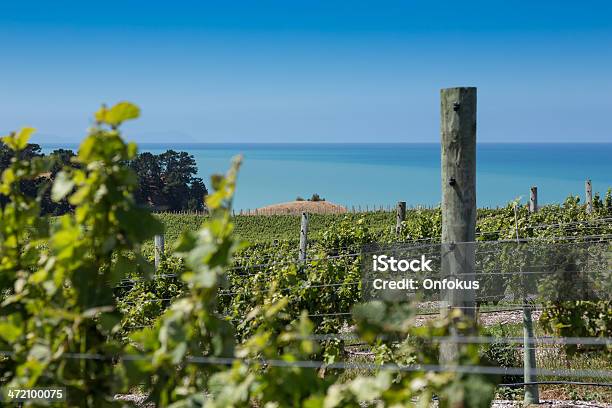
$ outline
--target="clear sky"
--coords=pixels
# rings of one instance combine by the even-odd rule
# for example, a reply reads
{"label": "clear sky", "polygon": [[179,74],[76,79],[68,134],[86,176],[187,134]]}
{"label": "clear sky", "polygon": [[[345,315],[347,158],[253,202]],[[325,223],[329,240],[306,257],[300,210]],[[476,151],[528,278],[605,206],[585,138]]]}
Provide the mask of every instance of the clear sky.
{"label": "clear sky", "polygon": [[454,86],[478,86],[480,142],[612,142],[612,2],[608,1],[336,1],[332,0],[234,1],[7,1],[0,1],[0,131],[4,132],[27,124],[39,128],[39,142],[67,142],[81,139],[93,113],[102,102],[132,101],[142,106],[143,118],[125,127],[131,138],[144,142],[436,142],[439,138],[439,88]]}

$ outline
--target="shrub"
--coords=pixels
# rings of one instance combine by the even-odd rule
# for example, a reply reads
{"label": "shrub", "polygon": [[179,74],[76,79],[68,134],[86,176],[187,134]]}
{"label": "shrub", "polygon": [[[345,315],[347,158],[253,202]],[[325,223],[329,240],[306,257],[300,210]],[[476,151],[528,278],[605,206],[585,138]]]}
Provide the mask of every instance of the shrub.
{"label": "shrub", "polygon": [[309,200],[310,201],[314,202],[325,201],[325,198],[320,197],[319,194],[315,193],[314,193]]}

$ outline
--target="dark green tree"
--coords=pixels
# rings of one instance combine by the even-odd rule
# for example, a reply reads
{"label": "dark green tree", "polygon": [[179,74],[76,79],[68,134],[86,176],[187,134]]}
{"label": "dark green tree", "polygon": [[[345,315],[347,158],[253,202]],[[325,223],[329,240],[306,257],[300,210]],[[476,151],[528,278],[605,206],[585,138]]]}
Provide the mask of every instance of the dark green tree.
{"label": "dark green tree", "polygon": [[[30,161],[36,157],[42,157],[41,147],[37,144],[28,143],[24,149],[17,152],[10,149],[7,145],[0,141],[0,173],[2,172],[10,166],[13,158],[17,157],[17,160],[23,160]],[[48,181],[47,174],[41,174],[38,178],[21,180],[19,188],[26,196],[32,198],[36,196],[38,189],[44,187]],[[0,206],[3,207],[7,204],[8,198],[0,194]]]}
{"label": "dark green tree", "polygon": [[[137,204],[159,211],[170,211],[187,210],[200,211],[204,210],[204,198],[207,194],[207,189],[202,179],[196,176],[198,170],[195,158],[186,152],[180,152],[169,150],[164,153],[157,155],[147,152],[140,153],[127,164],[136,174],[139,181],[135,196]],[[42,214],[60,215],[72,211],[73,207],[64,199],[57,202],[51,200],[50,187],[62,168],[80,168],[74,159],[75,153],[70,149],[56,149],[48,155],[51,159],[51,167],[48,172],[42,173],[35,178],[21,181],[20,189],[27,196],[33,198],[38,196]],[[29,144],[22,150],[16,153],[0,141],[0,172],[9,167],[13,158],[18,154],[18,160],[31,160],[36,157],[45,156],[38,144]],[[6,205],[8,199],[0,194],[0,207]]]}
{"label": "dark green tree", "polygon": [[140,154],[128,164],[137,175],[139,180],[138,187],[135,193],[136,200],[140,205],[144,205],[156,210],[165,210],[167,205],[163,196],[163,188],[162,169],[161,171],[159,156],[153,154],[148,152],[145,152]]}
{"label": "dark green tree", "polygon": [[41,175],[38,180],[39,184],[38,188],[43,190],[41,197],[41,212],[44,214],[61,215],[73,210],[74,208],[66,198],[55,202],[51,198],[51,193],[50,188],[56,178],[57,174],[63,169],[68,168],[78,169],[81,166],[73,159],[76,155],[71,149],[60,149],[53,150],[49,155],[51,166],[49,173]]}
{"label": "dark green tree", "polygon": [[177,152],[173,150],[169,150],[164,153],[157,155],[147,152],[142,153],[129,163],[129,167],[136,173],[139,179],[139,186],[135,194],[136,199],[139,204],[160,211],[195,210],[200,211],[204,210],[204,198],[207,194],[207,190],[201,178],[197,177],[197,165],[194,157],[186,152]]}

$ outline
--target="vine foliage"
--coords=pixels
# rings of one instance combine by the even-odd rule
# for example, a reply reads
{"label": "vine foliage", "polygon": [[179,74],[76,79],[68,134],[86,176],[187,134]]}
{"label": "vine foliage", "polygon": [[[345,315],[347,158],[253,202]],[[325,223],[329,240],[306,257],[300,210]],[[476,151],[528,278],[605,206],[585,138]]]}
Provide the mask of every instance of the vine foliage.
{"label": "vine foliage", "polygon": [[[120,405],[114,394],[141,391],[154,405],[176,407],[240,407],[247,406],[358,407],[365,403],[399,407],[416,402],[425,407],[437,395],[441,407],[488,407],[495,391],[496,377],[448,372],[441,373],[381,368],[381,363],[390,363],[396,368],[413,364],[440,364],[431,337],[447,335],[452,318],[454,325],[471,333],[472,323],[455,314],[417,328],[413,308],[378,302],[359,304],[359,248],[370,241],[398,239],[384,230],[371,228],[366,218],[337,218],[337,223],[319,233],[311,248],[308,267],[292,264],[279,265],[270,245],[247,246],[236,237],[231,209],[240,159],[236,159],[225,176],[213,176],[206,204],[211,213],[200,228],[184,230],[176,240],[174,252],[162,262],[162,271],[172,275],[164,280],[145,281],[125,290],[119,286],[129,277],[152,277],[151,263],[142,255],[143,244],[164,230],[159,218],[137,205],[133,195],[138,184],[134,172],[124,165],[137,154],[136,146],[121,139],[121,124],[139,116],[139,108],[128,102],[100,109],[72,164],[56,174],[51,193],[55,201],[67,200],[75,211],[51,222],[40,215],[40,199],[22,193],[21,182],[41,177],[52,165],[43,157],[20,161],[20,155],[34,130],[28,127],[1,139],[16,154],[1,177],[0,193],[8,198],[0,213],[0,283],[2,290],[0,317],[0,381],[9,387],[66,386],[68,406],[102,407]],[[347,372],[336,368],[345,359],[341,342],[315,342],[313,334],[332,333],[349,323],[377,355],[368,369]],[[518,227],[522,236],[545,236],[553,232],[530,227],[536,222],[589,220],[578,200],[570,199],[559,209],[550,208],[529,216],[522,208]],[[478,229],[487,240],[505,238],[515,233],[514,212],[510,206],[498,211],[481,212]],[[440,235],[440,210],[417,210],[401,231],[405,241]],[[462,345],[459,358],[462,364],[479,365],[485,364],[474,345]],[[142,296],[153,290],[174,300],[162,306]],[[548,324],[563,331],[565,317],[549,311]],[[595,204],[595,214],[610,214],[609,196]],[[290,254],[292,249],[283,242],[275,246],[277,253]],[[270,266],[259,273],[245,273],[258,263]],[[607,331],[587,329],[588,335],[601,335]],[[585,234],[574,226],[567,234]],[[314,309],[321,313],[316,318],[308,313]],[[340,309],[346,317],[331,316]]]}

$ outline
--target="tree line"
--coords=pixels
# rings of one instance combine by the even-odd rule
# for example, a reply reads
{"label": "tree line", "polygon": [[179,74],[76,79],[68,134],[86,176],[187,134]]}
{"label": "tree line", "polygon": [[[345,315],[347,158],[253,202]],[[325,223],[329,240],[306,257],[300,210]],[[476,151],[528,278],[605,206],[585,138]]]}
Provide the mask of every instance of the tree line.
{"label": "tree line", "polygon": [[[160,154],[153,154],[149,152],[140,153],[133,159],[124,163],[136,173],[138,180],[138,186],[134,194],[137,203],[154,211],[177,211],[181,210],[200,211],[205,210],[204,199],[208,192],[203,180],[196,176],[198,170],[195,158],[187,152],[181,151],[168,150]],[[74,210],[65,198],[57,203],[51,199],[51,187],[58,173],[65,167],[79,168],[80,164],[75,161],[75,152],[69,149],[56,149],[47,155],[53,164],[48,172],[42,173],[36,178],[20,181],[20,189],[29,197],[39,197],[42,214],[61,215]],[[45,157],[40,145],[33,143],[29,143],[26,148],[18,152],[17,160],[31,160],[37,157]],[[9,167],[16,153],[0,141],[0,174]],[[0,206],[4,207],[8,201],[7,197],[0,194]]]}

